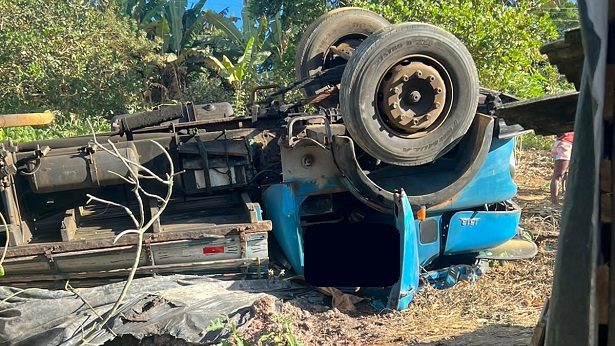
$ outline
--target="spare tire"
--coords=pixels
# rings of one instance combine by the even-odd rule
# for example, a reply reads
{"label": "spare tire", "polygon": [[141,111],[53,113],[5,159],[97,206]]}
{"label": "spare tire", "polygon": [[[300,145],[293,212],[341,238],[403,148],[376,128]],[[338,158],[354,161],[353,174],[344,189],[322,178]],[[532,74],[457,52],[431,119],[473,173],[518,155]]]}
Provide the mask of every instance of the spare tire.
{"label": "spare tire", "polygon": [[422,23],[404,23],[389,27],[371,36],[362,43],[352,56],[346,67],[341,81],[340,106],[345,125],[354,141],[371,156],[391,164],[409,166],[419,165],[431,162],[454,146],[468,130],[476,113],[479,95],[478,74],[472,58],[465,46],[453,35],[435,26]]}
{"label": "spare tire", "polygon": [[[295,72],[297,80],[305,79],[327,69],[348,63],[342,58],[337,56],[330,50],[333,45],[343,51],[350,52],[358,47],[369,35],[382,29],[391,24],[385,19],[376,13],[360,8],[346,7],[330,11],[317,19],[307,28],[296,48],[295,59]],[[325,85],[309,85],[304,88],[307,97],[312,96]],[[338,97],[332,97],[322,102],[322,106],[333,107],[338,106]]]}

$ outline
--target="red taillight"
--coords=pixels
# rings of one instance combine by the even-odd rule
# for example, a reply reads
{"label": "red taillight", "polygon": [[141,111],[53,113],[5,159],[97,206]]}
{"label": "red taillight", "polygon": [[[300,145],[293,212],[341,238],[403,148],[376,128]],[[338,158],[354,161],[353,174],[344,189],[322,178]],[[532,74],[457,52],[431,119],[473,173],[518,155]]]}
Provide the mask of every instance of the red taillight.
{"label": "red taillight", "polygon": [[210,254],[225,253],[224,246],[214,246],[212,247],[204,247],[203,250],[203,254],[207,255]]}

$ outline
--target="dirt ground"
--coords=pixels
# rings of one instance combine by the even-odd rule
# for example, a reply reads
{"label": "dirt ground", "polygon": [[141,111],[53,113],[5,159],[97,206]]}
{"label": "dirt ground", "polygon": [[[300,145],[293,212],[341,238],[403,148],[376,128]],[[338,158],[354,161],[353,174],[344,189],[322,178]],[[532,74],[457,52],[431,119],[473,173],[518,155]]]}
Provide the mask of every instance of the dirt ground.
{"label": "dirt ground", "polygon": [[548,196],[548,181],[553,167],[548,152],[529,149],[519,153],[516,180],[519,186],[519,192],[516,200],[523,209],[521,227],[532,234],[539,247],[539,254],[534,259],[502,263],[492,261],[490,270],[474,284],[460,284],[447,290],[425,289],[418,293],[409,309],[405,311],[377,311],[366,303],[360,303],[356,312],[346,313],[310,302],[301,298],[281,304],[266,299],[257,303],[256,317],[247,328],[244,337],[255,343],[270,331],[282,338],[280,344],[292,344],[292,336],[309,345],[528,345],[545,300],[550,295],[560,210],[551,206]]}

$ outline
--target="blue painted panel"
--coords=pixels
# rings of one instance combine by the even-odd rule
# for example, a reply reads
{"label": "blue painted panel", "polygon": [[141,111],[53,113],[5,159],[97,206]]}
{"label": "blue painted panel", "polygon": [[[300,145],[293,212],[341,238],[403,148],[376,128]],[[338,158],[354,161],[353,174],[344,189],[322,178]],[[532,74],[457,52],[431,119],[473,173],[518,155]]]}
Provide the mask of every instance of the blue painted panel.
{"label": "blue painted panel", "polygon": [[396,200],[396,226],[400,233],[401,270],[400,279],[393,287],[390,292],[388,305],[392,309],[402,310],[407,309],[418,289],[420,269],[419,264],[418,237],[416,226],[412,210],[405,193],[402,189],[401,198]]}
{"label": "blue painted panel", "polygon": [[512,178],[510,172],[510,160],[514,149],[515,139],[509,139],[501,140],[493,138],[490,150],[485,161],[476,176],[466,185],[452,202],[437,206],[430,209],[428,213],[438,212],[470,208],[486,204],[498,202],[511,199],[516,195],[517,187]]}
{"label": "blue painted panel", "polygon": [[303,254],[303,242],[301,232],[299,213],[300,200],[295,195],[293,190],[290,185],[282,184],[270,185],[262,194],[266,210],[267,216],[272,222],[273,228],[273,232],[277,240],[293,268],[299,275],[303,275],[303,267],[304,261]]}
{"label": "blue painted panel", "polygon": [[284,183],[272,185],[266,188],[262,195],[265,209],[266,217],[272,221],[273,233],[290,263],[297,274],[302,275],[304,269],[302,230],[300,224],[300,207],[307,197],[311,195],[332,193],[340,191],[341,185],[337,179],[334,178],[325,182],[320,182],[308,181],[300,183]]}
{"label": "blue painted panel", "polygon": [[[442,238],[442,212],[458,210],[498,202],[512,198],[516,193],[517,188],[510,175],[509,165],[514,145],[514,140],[500,140],[494,139],[487,158],[474,179],[461,191],[453,202],[429,210],[428,217],[436,219],[438,223],[438,240],[431,244],[421,244],[417,232],[420,227],[419,221],[413,219],[410,207],[406,199],[401,203],[405,209],[399,216],[404,218],[403,226],[397,217],[397,226],[402,234],[402,261],[404,284],[399,288],[401,308],[412,299],[406,299],[405,293],[411,292],[410,286],[414,279],[412,271],[419,277],[419,265],[426,266],[439,255]],[[311,181],[279,184],[268,186],[262,194],[267,219],[273,222],[273,233],[290,263],[298,274],[303,274],[303,244],[299,212],[301,204],[309,195],[339,192],[343,186],[334,178],[324,183]],[[498,245],[514,236],[519,220],[519,211],[510,213],[502,212],[458,212],[452,220],[445,249],[446,254],[460,253],[479,250]],[[391,225],[395,219],[388,215],[375,213],[374,218]],[[482,218],[474,225],[461,226],[462,219],[472,217]]]}
{"label": "blue painted panel", "polygon": [[520,218],[520,210],[517,206],[516,210],[506,211],[464,211],[455,213],[452,217],[450,221],[444,254],[448,255],[471,252],[475,252],[497,246],[512,238],[516,233]]}

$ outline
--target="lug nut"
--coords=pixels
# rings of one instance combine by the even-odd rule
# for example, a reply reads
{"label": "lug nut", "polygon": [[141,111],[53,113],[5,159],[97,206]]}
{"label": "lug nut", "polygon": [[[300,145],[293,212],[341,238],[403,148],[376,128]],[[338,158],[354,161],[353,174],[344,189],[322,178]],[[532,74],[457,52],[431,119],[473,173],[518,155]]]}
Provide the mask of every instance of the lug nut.
{"label": "lug nut", "polygon": [[428,77],[429,81],[433,82],[434,80],[435,82],[435,76],[431,75],[429,76]]}
{"label": "lug nut", "polygon": [[394,93],[399,93],[400,91],[401,90],[397,87],[393,87],[395,88],[393,89]]}
{"label": "lug nut", "polygon": [[422,72],[421,70],[417,70],[415,73],[416,76],[418,77],[422,77]]}
{"label": "lug nut", "polygon": [[402,79],[405,83],[406,82],[409,80],[409,76],[405,75],[403,75]]}
{"label": "lug nut", "polygon": [[398,103],[396,102],[392,104],[392,108],[395,109],[399,108],[398,107]]}
{"label": "lug nut", "polygon": [[442,93],[442,89],[440,88],[435,88],[434,90],[436,94],[438,94]]}
{"label": "lug nut", "polygon": [[412,122],[413,124],[414,125],[418,125],[419,121],[419,120],[415,118],[415,120],[414,118]]}
{"label": "lug nut", "polygon": [[410,98],[411,102],[415,103],[420,101],[421,97],[421,96],[420,92],[415,90],[410,93]]}

